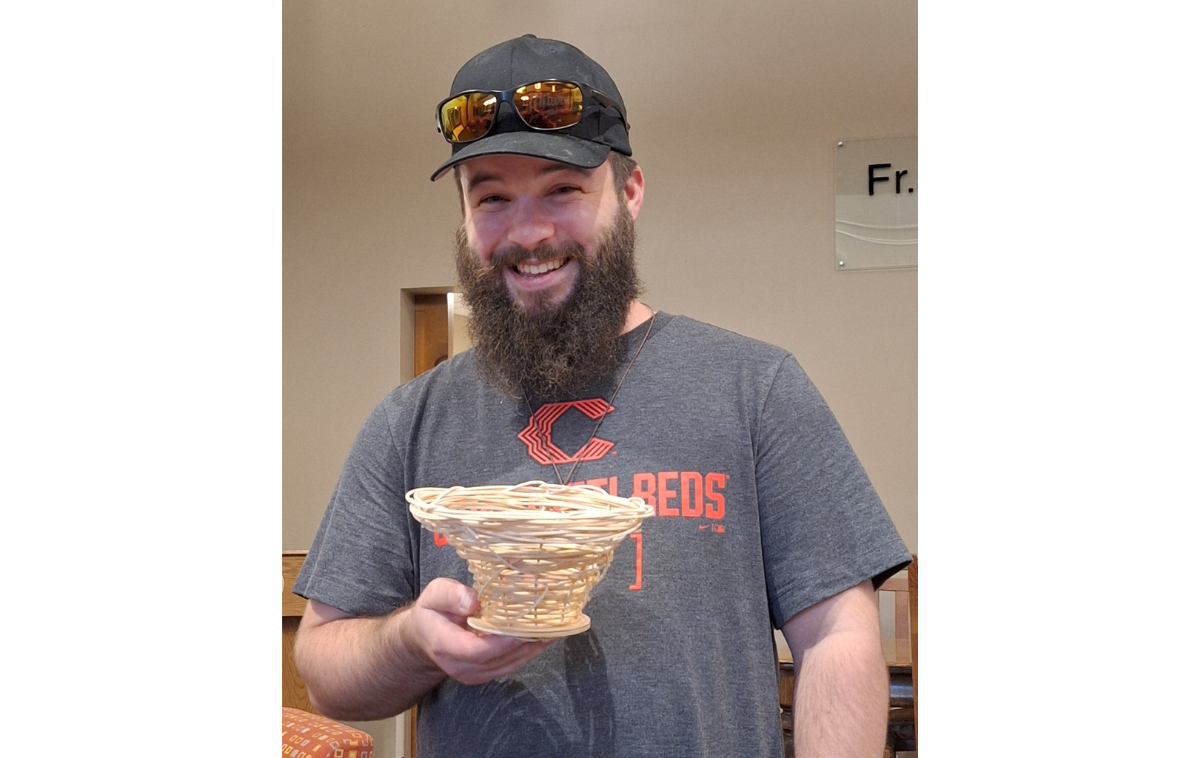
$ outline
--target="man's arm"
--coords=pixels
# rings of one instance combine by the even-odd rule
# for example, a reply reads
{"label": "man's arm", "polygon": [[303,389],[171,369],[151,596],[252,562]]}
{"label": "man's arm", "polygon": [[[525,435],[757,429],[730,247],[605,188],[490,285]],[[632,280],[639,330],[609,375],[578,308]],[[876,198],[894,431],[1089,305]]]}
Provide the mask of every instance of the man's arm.
{"label": "man's arm", "polygon": [[785,623],[782,630],[795,660],[796,678],[793,700],[795,754],[797,758],[858,758],[882,755],[885,746],[889,698],[887,669],[883,657],[876,601],[871,582],[867,581],[804,610]]}
{"label": "man's arm", "polygon": [[550,641],[524,642],[513,638],[479,634],[467,626],[466,617],[478,611],[478,599],[474,590],[452,580],[439,577],[430,583],[413,604],[380,618],[358,618],[320,602],[310,600],[299,627],[295,649],[295,661],[316,710],[332,718],[361,721],[383,719],[407,710],[447,676],[466,684],[480,684],[514,672],[546,648]]}

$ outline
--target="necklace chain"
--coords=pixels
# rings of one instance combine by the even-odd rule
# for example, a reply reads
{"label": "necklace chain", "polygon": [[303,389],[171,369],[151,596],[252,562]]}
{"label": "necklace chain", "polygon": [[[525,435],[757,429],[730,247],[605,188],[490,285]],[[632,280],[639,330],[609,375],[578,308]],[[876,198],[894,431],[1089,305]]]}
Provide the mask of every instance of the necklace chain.
{"label": "necklace chain", "polygon": [[[647,341],[653,328],[656,313],[652,311],[646,331],[637,349],[632,357],[607,403],[611,408],[633,365]],[[571,481],[578,466],[581,461],[577,458],[568,475],[565,483],[556,464],[551,460],[559,485],[563,485]],[[608,413],[606,409],[600,416],[589,438],[583,447],[587,447],[596,437]],[[531,418],[533,414],[533,410],[527,394],[522,389],[522,393]]]}

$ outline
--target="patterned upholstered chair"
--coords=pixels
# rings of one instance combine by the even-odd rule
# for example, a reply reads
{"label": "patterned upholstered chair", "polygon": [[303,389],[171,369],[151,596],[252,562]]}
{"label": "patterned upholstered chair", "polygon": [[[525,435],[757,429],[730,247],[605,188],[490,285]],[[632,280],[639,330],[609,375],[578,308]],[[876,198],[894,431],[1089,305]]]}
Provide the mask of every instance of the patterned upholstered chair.
{"label": "patterned upholstered chair", "polygon": [[282,711],[282,755],[288,758],[373,758],[373,739],[366,733],[319,715],[297,709],[284,707]]}

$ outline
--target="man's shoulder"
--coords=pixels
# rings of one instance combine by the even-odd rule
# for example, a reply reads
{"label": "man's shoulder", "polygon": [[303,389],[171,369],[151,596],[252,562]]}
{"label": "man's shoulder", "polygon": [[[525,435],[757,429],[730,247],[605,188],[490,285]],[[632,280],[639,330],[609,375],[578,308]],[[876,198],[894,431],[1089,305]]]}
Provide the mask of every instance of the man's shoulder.
{"label": "man's shoulder", "polygon": [[475,368],[474,355],[474,347],[451,357],[416,377],[395,387],[383,398],[382,403],[394,407],[411,407],[433,400],[470,393],[484,391],[485,387]]}
{"label": "man's shoulder", "polygon": [[779,346],[683,315],[673,315],[664,332],[671,337],[670,341],[686,349],[696,348],[728,357],[735,356],[743,360],[777,363],[791,356],[790,352]]}

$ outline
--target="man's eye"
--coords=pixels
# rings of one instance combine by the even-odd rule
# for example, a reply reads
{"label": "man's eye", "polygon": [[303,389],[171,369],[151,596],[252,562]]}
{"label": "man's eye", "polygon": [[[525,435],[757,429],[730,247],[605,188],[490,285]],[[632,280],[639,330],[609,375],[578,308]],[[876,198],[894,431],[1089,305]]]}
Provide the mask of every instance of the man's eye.
{"label": "man's eye", "polygon": [[559,194],[557,195],[569,194],[581,191],[579,187],[575,186],[564,186],[556,188],[552,191],[552,194]]}
{"label": "man's eye", "polygon": [[485,196],[478,201],[480,205],[492,203],[504,201],[504,198],[498,195],[489,195]]}

